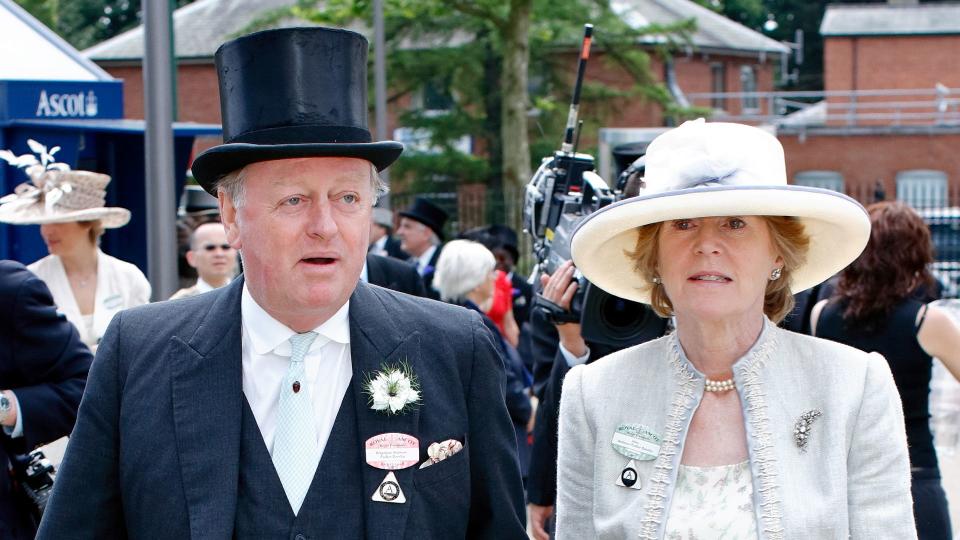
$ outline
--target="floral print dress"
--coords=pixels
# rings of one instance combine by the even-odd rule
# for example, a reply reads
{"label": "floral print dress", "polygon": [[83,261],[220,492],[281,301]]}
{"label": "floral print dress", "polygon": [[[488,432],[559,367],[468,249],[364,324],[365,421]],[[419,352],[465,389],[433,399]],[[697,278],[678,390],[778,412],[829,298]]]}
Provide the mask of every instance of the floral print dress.
{"label": "floral print dress", "polygon": [[680,465],[675,489],[665,531],[665,540],[754,540],[758,538],[756,517],[754,511],[752,477],[748,460],[737,464],[712,467],[699,467]]}

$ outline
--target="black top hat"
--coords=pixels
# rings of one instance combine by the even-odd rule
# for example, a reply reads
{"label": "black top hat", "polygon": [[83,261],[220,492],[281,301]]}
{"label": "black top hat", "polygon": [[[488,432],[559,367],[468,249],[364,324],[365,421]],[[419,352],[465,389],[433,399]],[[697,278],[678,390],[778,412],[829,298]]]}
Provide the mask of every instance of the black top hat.
{"label": "black top hat", "polygon": [[427,226],[442,240],[444,239],[443,226],[448,218],[448,214],[440,208],[426,199],[420,197],[416,197],[411,207],[406,210],[398,212],[400,216],[413,219]]}
{"label": "black top hat", "polygon": [[195,178],[209,193],[214,193],[214,185],[223,175],[254,162],[287,158],[332,156],[368,159],[379,171],[391,164],[402,152],[403,144],[393,141],[372,142],[367,125],[367,40],[360,34],[346,30],[312,27],[279,29],[258,32],[226,42],[216,51],[215,60],[219,81],[224,144],[209,149],[198,156],[192,166]]}
{"label": "black top hat", "polygon": [[487,233],[496,238],[500,247],[510,252],[515,263],[519,261],[518,240],[517,233],[511,228],[505,225],[499,224],[494,224],[487,227]]}

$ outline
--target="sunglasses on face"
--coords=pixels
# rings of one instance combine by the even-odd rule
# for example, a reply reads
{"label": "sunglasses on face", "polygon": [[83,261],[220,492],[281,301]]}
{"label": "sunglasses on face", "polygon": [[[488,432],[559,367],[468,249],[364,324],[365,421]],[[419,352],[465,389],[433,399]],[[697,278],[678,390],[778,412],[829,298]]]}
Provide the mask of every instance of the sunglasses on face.
{"label": "sunglasses on face", "polygon": [[232,247],[228,244],[206,244],[201,248],[207,252],[211,252],[219,248],[225,251],[232,249]]}

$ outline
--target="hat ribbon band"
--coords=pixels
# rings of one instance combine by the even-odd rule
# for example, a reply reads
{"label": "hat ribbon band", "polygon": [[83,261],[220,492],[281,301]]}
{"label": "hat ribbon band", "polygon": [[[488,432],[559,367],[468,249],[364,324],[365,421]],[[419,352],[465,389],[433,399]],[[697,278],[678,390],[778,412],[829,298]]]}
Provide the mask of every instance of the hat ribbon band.
{"label": "hat ribbon band", "polygon": [[319,142],[336,144],[371,143],[371,136],[368,130],[352,126],[320,124],[308,124],[296,126],[286,126],[256,130],[243,133],[229,140],[228,143],[241,143],[271,145],[282,144],[315,144]]}
{"label": "hat ribbon band", "polygon": [[13,205],[18,208],[28,206],[43,202],[46,213],[52,213],[54,205],[62,198],[64,194],[72,191],[73,186],[68,182],[60,182],[56,184],[49,181],[42,182],[42,187],[37,187],[35,184],[27,182],[19,184],[14,190],[14,193],[0,198],[0,205]]}

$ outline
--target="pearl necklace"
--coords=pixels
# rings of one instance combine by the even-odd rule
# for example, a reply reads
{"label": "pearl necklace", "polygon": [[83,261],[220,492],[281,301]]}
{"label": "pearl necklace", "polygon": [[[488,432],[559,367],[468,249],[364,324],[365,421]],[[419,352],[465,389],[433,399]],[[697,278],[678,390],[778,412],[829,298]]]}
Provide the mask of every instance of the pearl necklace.
{"label": "pearl necklace", "polygon": [[733,378],[718,381],[705,378],[705,391],[712,392],[723,392],[735,389],[735,383]]}

